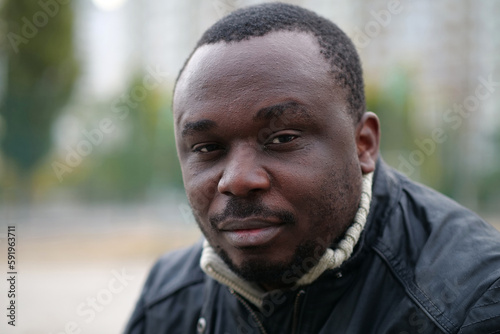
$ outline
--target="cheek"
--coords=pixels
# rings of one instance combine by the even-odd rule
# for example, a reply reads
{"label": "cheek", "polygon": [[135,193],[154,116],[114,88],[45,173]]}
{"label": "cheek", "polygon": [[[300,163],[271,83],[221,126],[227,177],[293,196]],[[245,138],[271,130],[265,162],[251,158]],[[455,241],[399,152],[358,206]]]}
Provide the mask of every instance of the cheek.
{"label": "cheek", "polygon": [[309,167],[308,172],[297,178],[288,182],[289,187],[286,191],[291,201],[296,203],[297,213],[300,217],[299,221],[305,222],[299,227],[304,235],[326,238],[331,242],[340,235],[351,222],[357,209],[360,194],[361,182],[360,168],[354,159],[348,159],[342,164],[323,163],[316,160],[317,169]]}
{"label": "cheek", "polygon": [[206,213],[212,202],[217,190],[218,183],[215,177],[211,177],[207,176],[198,175],[196,176],[188,176],[184,178],[184,183],[187,196],[193,210],[201,217],[204,215],[199,215]]}

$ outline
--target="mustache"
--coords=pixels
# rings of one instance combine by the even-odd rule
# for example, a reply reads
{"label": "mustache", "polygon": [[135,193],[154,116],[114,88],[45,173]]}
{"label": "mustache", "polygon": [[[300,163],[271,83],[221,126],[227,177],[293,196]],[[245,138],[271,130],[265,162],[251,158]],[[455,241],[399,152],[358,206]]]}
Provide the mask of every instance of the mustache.
{"label": "mustache", "polygon": [[230,198],[223,212],[209,217],[209,221],[212,228],[216,229],[219,224],[226,220],[235,219],[243,219],[249,217],[269,218],[271,217],[279,219],[280,222],[284,224],[296,224],[297,220],[294,214],[285,210],[273,210],[266,207],[259,201],[251,201],[234,198]]}

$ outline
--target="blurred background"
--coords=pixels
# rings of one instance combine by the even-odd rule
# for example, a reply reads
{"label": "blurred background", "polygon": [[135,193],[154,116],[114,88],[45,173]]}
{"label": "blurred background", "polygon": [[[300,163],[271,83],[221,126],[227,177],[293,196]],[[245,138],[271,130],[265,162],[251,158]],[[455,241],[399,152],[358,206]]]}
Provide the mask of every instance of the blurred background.
{"label": "blurred background", "polygon": [[[171,112],[172,86],[179,70],[203,31],[221,17],[240,7],[264,2],[245,0],[0,0],[0,249],[6,254],[7,226],[15,226],[17,235],[18,315],[16,327],[7,326],[5,319],[0,324],[1,333],[69,333],[79,329],[84,333],[120,333],[128,319],[150,266],[162,252],[190,244],[200,236],[184,195],[180,170],[175,150]],[[413,179],[435,188],[475,211],[498,228],[500,217],[500,1],[366,0],[297,0],[287,2],[304,6],[336,22],[353,40],[361,56],[364,68],[368,109],[378,114],[382,124],[382,154],[386,161]],[[0,308],[5,310],[7,282],[1,279]],[[6,255],[0,255],[0,267],[7,273]]]}

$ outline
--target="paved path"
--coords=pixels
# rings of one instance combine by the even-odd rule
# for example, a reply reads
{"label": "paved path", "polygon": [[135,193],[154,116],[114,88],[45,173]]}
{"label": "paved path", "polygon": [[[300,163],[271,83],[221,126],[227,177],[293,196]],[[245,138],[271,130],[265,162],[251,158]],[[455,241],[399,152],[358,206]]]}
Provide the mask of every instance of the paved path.
{"label": "paved path", "polygon": [[[190,244],[199,239],[200,233],[193,219],[185,214],[187,205],[175,198],[164,203],[93,206],[57,203],[49,205],[37,205],[30,207],[0,207],[0,250],[6,249],[6,234],[8,225],[15,225],[17,238],[16,255],[18,276],[17,281],[17,321],[15,329],[8,325],[3,311],[0,323],[0,333],[33,334],[58,334],[71,333],[108,334],[121,333],[131,313],[147,274],[153,262],[164,252]],[[2,278],[0,282],[0,309],[7,310],[7,280]],[[0,253],[0,268],[7,268],[5,253]]]}

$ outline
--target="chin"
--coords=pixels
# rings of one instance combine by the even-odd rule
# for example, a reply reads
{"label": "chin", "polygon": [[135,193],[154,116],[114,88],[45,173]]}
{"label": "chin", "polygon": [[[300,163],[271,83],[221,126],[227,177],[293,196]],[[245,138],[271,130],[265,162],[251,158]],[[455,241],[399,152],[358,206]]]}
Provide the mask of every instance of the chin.
{"label": "chin", "polygon": [[[255,258],[244,260],[240,264],[235,264],[226,251],[218,248],[217,252],[231,270],[246,281],[268,286],[281,287],[287,287],[292,285],[312,268],[320,259],[315,256],[318,245],[312,242],[308,242],[301,245],[297,246],[294,253],[289,260],[276,261],[272,261],[267,258]],[[321,253],[323,255],[324,249]]]}

